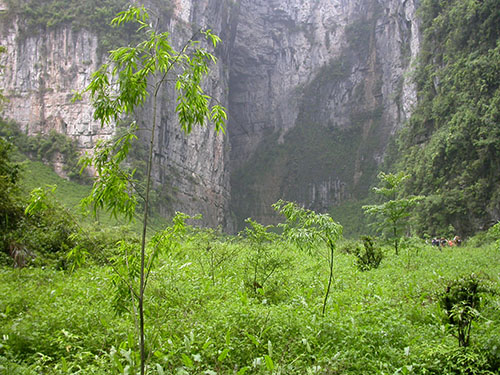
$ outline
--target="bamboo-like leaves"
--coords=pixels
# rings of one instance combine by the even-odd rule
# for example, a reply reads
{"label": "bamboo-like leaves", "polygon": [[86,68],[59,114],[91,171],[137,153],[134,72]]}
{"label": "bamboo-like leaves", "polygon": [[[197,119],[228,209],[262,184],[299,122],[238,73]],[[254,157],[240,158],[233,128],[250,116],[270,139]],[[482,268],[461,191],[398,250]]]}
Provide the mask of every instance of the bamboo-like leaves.
{"label": "bamboo-like leaves", "polygon": [[[223,107],[219,104],[211,105],[211,97],[205,94],[202,86],[204,77],[209,73],[209,64],[217,62],[216,57],[205,49],[200,47],[198,42],[191,39],[181,51],[177,51],[170,45],[168,32],[159,33],[147,22],[149,18],[146,11],[143,7],[137,8],[132,7],[121,13],[112,21],[112,26],[119,26],[127,22],[136,22],[139,26],[139,30],[144,31],[148,38],[134,47],[124,47],[116,49],[110,52],[109,63],[102,65],[100,69],[93,74],[91,82],[84,92],[89,93],[95,109],[94,118],[104,125],[118,121],[122,115],[131,114],[138,106],[142,105],[150,94],[151,88],[156,92],[163,83],[167,75],[175,68],[180,68],[181,73],[177,75],[175,88],[178,92],[176,111],[178,115],[181,128],[187,133],[191,133],[193,125],[198,124],[202,126],[208,121],[213,122],[217,132],[224,131],[224,126],[227,116]],[[200,30],[200,32],[214,48],[222,40],[209,30]],[[76,93],[75,99],[81,97],[81,93]],[[158,74],[164,75],[155,79],[151,79]],[[151,86],[147,86],[150,80],[155,83]]]}
{"label": "bamboo-like leaves", "polygon": [[[103,125],[118,121],[145,103],[147,97],[151,94],[153,114],[150,133],[144,203],[144,215],[140,254],[140,269],[139,286],[137,291],[130,283],[126,283],[133,299],[137,298],[139,344],[141,361],[141,375],[145,375],[144,293],[150,271],[160,247],[170,247],[174,242],[174,238],[184,226],[185,217],[176,217],[177,223],[169,230],[152,241],[153,250],[148,259],[146,252],[146,234],[148,226],[148,209],[152,177],[152,168],[157,122],[159,91],[167,81],[168,74],[177,75],[175,88],[178,92],[176,109],[181,127],[185,133],[190,133],[194,125],[205,125],[206,120],[213,121],[217,132],[224,129],[224,123],[226,116],[224,109],[218,104],[210,106],[212,98],[204,93],[202,87],[204,78],[209,72],[209,64],[217,62],[215,56],[199,46],[193,36],[178,53],[170,45],[168,33],[158,33],[152,25],[148,23],[149,18],[145,8],[132,7],[121,13],[112,21],[112,25],[119,26],[128,22],[137,22],[140,31],[145,33],[146,39],[134,47],[123,47],[111,51],[108,64],[104,64],[92,77],[92,81],[85,91],[90,94],[92,104],[95,108],[94,117]],[[84,157],[81,162],[82,167],[93,166],[97,175],[90,195],[81,202],[84,206],[93,208],[94,215],[100,208],[105,208],[114,216],[122,215],[129,220],[133,219],[137,202],[137,192],[133,191],[133,171],[129,173],[123,171],[119,166],[127,157],[131,142],[136,137],[132,131],[114,142],[98,142],[93,155]],[[220,39],[208,30],[201,32],[215,48]]]}
{"label": "bamboo-like leaves", "polygon": [[279,200],[272,207],[286,218],[286,222],[278,225],[283,229],[283,235],[301,247],[311,251],[313,244],[318,241],[322,241],[328,244],[330,242],[335,244],[342,235],[342,226],[334,221],[332,217],[327,214],[317,213],[299,206],[296,203]]}
{"label": "bamboo-like leaves", "polygon": [[[134,47],[121,47],[110,52],[109,62],[101,66],[92,76],[91,82],[84,92],[89,92],[94,108],[94,118],[104,125],[118,122],[122,117],[133,113],[136,108],[144,103],[152,91],[156,94],[168,75],[174,68],[179,71],[175,87],[178,92],[176,109],[181,127],[188,135],[192,130],[194,124],[203,126],[207,121],[214,122],[216,132],[224,131],[224,126],[227,116],[224,107],[218,104],[210,106],[212,98],[204,93],[202,86],[204,77],[209,73],[208,64],[216,62],[216,58],[191,38],[180,52],[174,50],[169,42],[169,32],[157,33],[148,22],[149,18],[145,8],[131,7],[120,14],[112,21],[112,25],[119,26],[127,22],[136,22],[149,38]],[[130,185],[133,175],[124,173],[120,168],[120,164],[126,157],[132,138],[121,138],[114,144],[99,142],[94,155],[83,158],[81,163],[82,167],[93,166],[97,175],[91,195],[84,200],[84,206],[92,206],[95,215],[97,209],[104,208],[110,211],[113,216],[124,215],[127,220],[132,220],[137,202]],[[219,37],[207,30],[199,32],[215,47],[220,41]],[[192,53],[188,54],[189,49],[195,49]],[[75,94],[75,99],[82,95]]]}
{"label": "bamboo-like leaves", "polygon": [[130,172],[126,172],[120,168],[120,164],[127,157],[132,141],[137,138],[133,132],[129,132],[116,140],[112,141],[99,141],[95,147],[93,155],[86,155],[80,159],[79,164],[84,168],[92,166],[97,174],[91,193],[81,201],[81,208],[91,208],[95,217],[99,209],[105,209],[109,211],[113,217],[124,216],[126,220],[130,221],[133,219],[137,203],[137,199],[130,185],[133,178],[134,171]]}
{"label": "bamboo-like leaves", "polygon": [[312,252],[313,247],[316,242],[321,241],[328,247],[328,253],[327,257],[329,269],[329,276],[322,308],[322,315],[324,315],[326,310],[326,306],[333,278],[333,259],[337,241],[341,238],[343,229],[341,225],[337,223],[327,214],[320,214],[302,207],[293,202],[287,202],[279,199],[272,207],[286,218],[286,222],[278,225],[283,229],[283,235],[290,241],[295,243],[302,249]]}
{"label": "bamboo-like leaves", "polygon": [[381,172],[378,176],[380,186],[373,188],[374,192],[387,201],[377,205],[366,205],[362,207],[365,213],[375,217],[379,220],[375,223],[380,231],[385,231],[394,243],[395,251],[398,254],[399,241],[406,223],[406,219],[410,216],[411,209],[417,205],[424,197],[420,196],[399,197],[403,190],[404,182],[410,177],[401,172],[396,174],[388,174]]}

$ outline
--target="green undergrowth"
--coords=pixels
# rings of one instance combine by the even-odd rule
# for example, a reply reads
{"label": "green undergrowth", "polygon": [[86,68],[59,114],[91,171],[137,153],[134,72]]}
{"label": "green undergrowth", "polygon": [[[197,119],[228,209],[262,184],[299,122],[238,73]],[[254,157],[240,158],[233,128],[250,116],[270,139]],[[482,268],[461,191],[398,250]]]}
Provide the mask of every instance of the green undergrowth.
{"label": "green undergrowth", "polygon": [[[18,156],[22,161],[23,174],[20,183],[27,196],[33,189],[40,187],[51,186],[57,187],[51,195],[54,200],[60,205],[67,208],[77,221],[83,220],[83,224],[93,224],[95,219],[90,216],[86,216],[82,217],[82,212],[79,206],[81,199],[88,195],[91,189],[91,185],[87,184],[82,184],[62,178],[54,171],[52,167],[39,161],[34,161]],[[114,219],[109,215],[104,212],[100,214],[96,220],[105,226],[120,225],[124,223]]]}
{"label": "green undergrowth", "polygon": [[[254,248],[241,237],[221,237],[205,231],[195,231],[185,238],[182,246],[164,254],[151,276],[145,304],[147,312],[146,333],[150,354],[148,374],[490,374],[500,365],[499,311],[500,251],[497,245],[437,249],[416,240],[407,243],[397,258],[388,248],[382,248],[385,256],[378,268],[362,272],[356,265],[356,256],[337,250],[334,259],[334,280],[325,316],[320,316],[328,269],[322,259],[275,240],[266,251],[267,256],[280,259],[279,265],[262,286],[249,285]],[[17,374],[65,374],[70,373],[103,374],[133,373],[137,360],[133,321],[128,311],[117,314],[113,307],[113,271],[106,266],[94,264],[72,272],[35,268],[14,269],[6,267],[0,269],[0,373]],[[491,292],[482,294],[480,316],[472,325],[470,347],[459,348],[451,326],[446,323],[438,301],[451,281],[474,273]]]}
{"label": "green undergrowth", "polygon": [[[15,159],[21,164],[22,176],[20,183],[21,188],[24,192],[24,194],[27,198],[32,190],[41,187],[55,187],[54,191],[50,193],[49,199],[56,205],[65,211],[70,215],[70,221],[73,221],[80,226],[86,231],[96,231],[100,230],[105,231],[111,228],[126,228],[132,232],[139,233],[142,228],[140,213],[138,214],[133,222],[127,225],[123,220],[114,218],[105,211],[98,212],[98,218],[84,212],[80,206],[80,201],[90,193],[91,185],[73,181],[62,178],[54,171],[52,167],[39,161],[34,161],[26,158],[20,154],[16,154]],[[155,213],[150,220],[152,229],[157,230],[161,229],[165,224],[165,219]]]}
{"label": "green undergrowth", "polygon": [[56,185],[57,189],[54,193],[55,198],[66,207],[76,211],[78,208],[79,201],[90,192],[90,185],[81,184],[61,178],[53,169],[52,167],[39,161],[32,161],[26,158],[23,162],[23,177],[21,181],[21,184],[27,192],[41,186],[52,185]]}

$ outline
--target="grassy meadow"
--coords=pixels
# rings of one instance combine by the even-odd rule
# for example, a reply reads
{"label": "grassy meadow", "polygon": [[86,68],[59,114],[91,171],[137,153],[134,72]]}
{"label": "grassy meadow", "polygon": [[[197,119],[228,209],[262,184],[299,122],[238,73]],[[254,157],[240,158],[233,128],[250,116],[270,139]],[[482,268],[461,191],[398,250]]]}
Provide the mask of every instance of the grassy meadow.
{"label": "grassy meadow", "polygon": [[[216,231],[182,226],[173,232],[175,226],[156,218],[150,228],[147,255],[157,254],[147,278],[145,294],[145,328],[149,375],[230,374],[498,374],[500,366],[500,245],[497,231],[478,235],[458,247],[436,248],[417,238],[405,238],[398,254],[380,239],[376,239],[374,249],[383,256],[380,264],[364,254],[362,241],[341,239],[333,252],[333,279],[323,315],[322,311],[328,286],[330,250],[325,243],[310,241],[304,246],[295,246],[286,238],[255,224],[253,233],[245,231],[235,236],[227,236]],[[137,374],[140,360],[138,345],[137,297],[129,287],[138,285],[140,220],[128,227],[104,214],[98,220],[80,217],[78,203],[91,187],[60,179],[45,163],[23,159],[21,187],[26,193],[38,186],[57,185],[42,216],[30,216],[21,220],[12,244],[26,267],[14,268],[12,259],[4,252],[0,258],[0,374]],[[459,344],[460,326],[466,331],[467,345]],[[15,239],[19,239],[34,251],[25,252]],[[453,301],[453,309],[446,313],[444,301]]]}
{"label": "grassy meadow", "polygon": [[[334,258],[334,279],[325,315],[320,315],[328,273],[328,264],[322,257],[323,249],[307,252],[276,239],[273,243],[258,247],[241,237],[224,237],[209,231],[193,230],[184,236],[181,245],[165,250],[151,274],[146,293],[146,333],[149,358],[147,374],[495,374],[500,364],[500,250],[496,244],[438,249],[414,240],[396,257],[391,249],[383,247],[384,258],[378,268],[361,272],[356,265],[356,257],[340,244]],[[91,255],[87,264],[73,271],[44,268],[0,268],[0,374],[134,374],[138,364],[137,341],[130,294],[120,292],[115,271]],[[439,300],[451,280],[476,274],[484,288],[477,318],[472,322],[470,347],[459,348],[453,326],[446,322]],[[115,252],[110,246],[104,250],[109,257]]]}

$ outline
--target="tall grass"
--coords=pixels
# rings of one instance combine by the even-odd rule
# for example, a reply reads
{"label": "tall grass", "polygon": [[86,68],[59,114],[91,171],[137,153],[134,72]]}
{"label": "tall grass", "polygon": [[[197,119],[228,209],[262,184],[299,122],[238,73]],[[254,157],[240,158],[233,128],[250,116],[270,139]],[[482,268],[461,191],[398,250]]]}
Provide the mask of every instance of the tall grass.
{"label": "tall grass", "polygon": [[[323,261],[278,242],[274,244],[283,264],[267,281],[263,288],[257,289],[245,282],[248,278],[248,260],[254,250],[242,239],[209,237],[196,232],[188,237],[183,246],[163,257],[150,282],[150,293],[146,302],[149,326],[147,332],[151,355],[149,374],[329,374],[462,373],[456,358],[461,358],[465,366],[475,366],[469,373],[488,374],[500,363],[500,300],[497,294],[483,294],[481,316],[472,328],[472,346],[466,351],[458,351],[452,329],[445,324],[438,300],[450,280],[474,273],[493,291],[498,292],[500,279],[500,251],[495,246],[447,248],[441,251],[417,242],[396,258],[388,249],[379,268],[363,272],[356,267],[354,255],[335,253],[335,276],[326,316],[320,316],[327,270]],[[1,322],[0,369],[9,369],[10,373],[61,373],[109,374],[132,372],[137,363],[133,322],[127,312],[117,316],[112,308],[113,286],[110,280],[113,271],[104,266],[95,266],[70,272],[37,269],[0,269],[0,318]]]}

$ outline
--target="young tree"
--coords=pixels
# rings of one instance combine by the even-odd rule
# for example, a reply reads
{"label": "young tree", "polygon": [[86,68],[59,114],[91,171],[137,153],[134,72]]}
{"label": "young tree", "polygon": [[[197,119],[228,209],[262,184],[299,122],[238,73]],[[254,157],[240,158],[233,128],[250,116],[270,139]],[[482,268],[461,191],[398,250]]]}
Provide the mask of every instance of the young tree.
{"label": "young tree", "polygon": [[269,231],[273,226],[265,226],[247,217],[245,221],[248,225],[243,232],[249,242],[250,248],[249,247],[247,262],[250,269],[248,273],[250,277],[249,285],[255,293],[259,289],[263,288],[266,282],[283,264],[282,260],[279,256],[273,249],[276,245],[276,240],[279,238],[277,234]]}
{"label": "young tree", "polygon": [[328,251],[329,278],[322,309],[322,315],[324,315],[333,277],[333,260],[337,241],[341,238],[343,227],[337,223],[327,214],[319,214],[311,210],[306,209],[297,205],[296,203],[280,200],[272,206],[276,211],[285,216],[286,222],[279,225],[283,230],[283,236],[289,240],[295,243],[301,248],[305,246],[309,251],[315,243],[322,242],[327,245]]}
{"label": "young tree", "polygon": [[394,245],[396,256],[399,252],[399,246],[400,240],[406,226],[406,219],[410,216],[410,212],[413,207],[419,203],[423,198],[422,196],[411,196],[398,198],[402,191],[404,181],[409,177],[401,172],[394,174],[387,174],[381,171],[378,176],[380,186],[372,188],[374,192],[386,201],[378,205],[366,205],[362,207],[366,214],[373,216],[378,220],[376,224],[379,230],[385,233],[392,241]]}
{"label": "young tree", "polygon": [[[150,132],[144,200],[144,210],[140,256],[140,286],[128,285],[137,303],[139,318],[139,341],[141,364],[141,375],[145,372],[144,296],[148,268],[153,261],[146,259],[146,234],[148,226],[148,207],[150,202],[151,176],[158,112],[157,114],[158,94],[167,81],[167,77],[174,76],[176,89],[178,94],[176,110],[181,128],[188,135],[196,124],[203,126],[208,122],[214,123],[216,132],[223,131],[226,115],[224,108],[219,105],[210,106],[209,96],[205,94],[201,86],[204,77],[209,71],[209,63],[216,63],[216,57],[202,47],[195,38],[202,35],[214,48],[221,40],[209,30],[200,30],[177,52],[170,43],[168,32],[158,32],[149,21],[148,13],[144,7],[132,7],[120,13],[112,21],[112,26],[120,26],[129,22],[138,23],[138,31],[144,33],[146,39],[132,47],[122,47],[110,52],[109,62],[104,64],[93,74],[91,82],[84,92],[89,92],[95,110],[94,118],[101,121],[102,125],[117,122],[125,116],[133,114],[135,109],[144,104],[149,95],[152,100],[152,120]],[[112,144],[99,143],[94,154],[83,158],[82,167],[92,166],[96,172],[95,180],[91,193],[84,203],[93,206],[94,212],[98,209],[103,208],[110,210],[113,215],[122,215],[130,221],[134,216],[137,200],[134,190],[133,173],[124,171],[120,166],[127,156],[131,141],[136,137],[133,130]]]}
{"label": "young tree", "polygon": [[491,293],[491,291],[480,278],[473,274],[453,280],[447,286],[445,292],[439,296],[439,303],[444,313],[444,320],[452,330],[457,332],[453,335],[457,338],[459,347],[467,347],[470,343],[470,337],[473,321],[477,320],[480,316],[480,311],[483,294]]}

